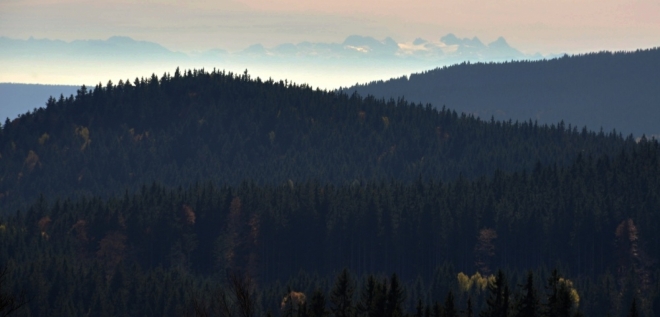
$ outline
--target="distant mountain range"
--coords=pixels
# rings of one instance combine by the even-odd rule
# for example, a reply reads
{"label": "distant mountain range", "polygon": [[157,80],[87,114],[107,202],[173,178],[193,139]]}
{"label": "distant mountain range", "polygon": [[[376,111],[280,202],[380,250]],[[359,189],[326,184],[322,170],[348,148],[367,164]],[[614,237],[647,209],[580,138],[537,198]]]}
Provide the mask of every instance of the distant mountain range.
{"label": "distant mountain range", "polygon": [[[571,56],[539,61],[523,61],[500,63],[464,63],[391,79],[352,87],[344,90],[349,93],[356,92],[364,96],[369,95],[387,99],[403,97],[412,102],[430,103],[437,107],[443,106],[488,120],[493,117],[497,120],[537,121],[541,124],[557,124],[562,121],[580,129],[585,126],[590,130],[618,131],[626,135],[633,133],[635,137],[660,135],[660,88],[660,48],[628,52],[605,52]],[[479,42],[462,40],[461,47],[480,47]],[[487,47],[498,46],[497,41]]]}
{"label": "distant mountain range", "polygon": [[129,59],[133,61],[138,61],[157,58],[162,59],[174,59],[187,57],[185,54],[171,51],[160,45],[152,42],[140,41],[136,41],[129,37],[116,36],[111,37],[106,40],[77,40],[69,42],[58,40],[30,38],[26,40],[13,39],[5,37],[0,37],[0,57],[13,59],[50,58],[73,59],[117,60]]}
{"label": "distant mountain range", "polygon": [[460,39],[453,34],[449,34],[436,41],[429,41],[419,38],[410,43],[399,43],[389,37],[381,41],[372,37],[353,35],[348,37],[341,43],[316,43],[304,42],[296,44],[286,43],[269,49],[259,45],[252,46],[238,53],[242,55],[281,57],[288,57],[292,56],[316,58],[320,57],[329,58],[353,58],[357,57],[414,59],[452,61],[490,61],[524,59],[536,59],[544,57],[540,55],[526,55],[509,45],[503,37],[487,45],[483,44],[477,37],[470,39],[466,38]]}
{"label": "distant mountain range", "polygon": [[382,41],[368,36],[350,35],[341,43],[323,43],[303,42],[295,44],[285,43],[268,49],[259,43],[237,52],[231,52],[221,49],[210,50],[188,54],[172,51],[156,43],[134,40],[128,37],[117,36],[102,40],[79,40],[68,42],[57,40],[31,38],[24,40],[0,37],[0,57],[18,59],[37,57],[84,58],[109,58],[113,60],[128,59],[132,61],[148,58],[171,59],[197,59],[237,57],[280,57],[335,58],[376,57],[381,58],[439,60],[482,61],[506,60],[528,58],[542,58],[541,54],[527,55],[512,47],[501,37],[486,46],[477,38],[459,38],[452,34],[447,34],[438,40],[430,41],[419,38],[410,43],[397,42],[389,36]]}
{"label": "distant mountain range", "polygon": [[[448,33],[435,42],[419,38],[409,43],[399,43],[390,37],[380,40],[366,36],[351,35],[341,43],[288,43],[269,48],[257,44],[235,53],[220,49],[188,53],[174,52],[156,43],[134,40],[127,37],[112,37],[106,40],[84,40],[68,42],[42,39],[19,40],[0,37],[0,65],[4,71],[0,76],[0,81],[7,81],[12,72],[37,73],[54,66],[53,76],[69,75],[69,81],[81,79],[81,83],[93,84],[110,79],[117,80],[115,73],[131,78],[172,71],[180,65],[182,69],[208,67],[243,71],[246,67],[254,74],[266,77],[273,75],[299,82],[325,82],[328,89],[335,89],[329,84],[347,82],[357,83],[376,78],[389,78],[415,69],[418,73],[385,81],[374,81],[368,84],[357,84],[343,91],[386,98],[404,97],[411,101],[443,106],[486,119],[533,121],[546,124],[556,124],[563,121],[579,128],[610,131],[614,129],[625,134],[658,136],[660,132],[657,120],[660,116],[660,93],[657,88],[660,84],[656,74],[660,72],[660,54],[657,49],[626,53],[599,53],[535,61],[549,56],[526,55],[511,46],[501,37],[486,45],[477,38],[461,38]],[[49,96],[69,95],[75,92],[78,86],[14,86],[6,84],[0,86],[0,118],[14,118],[19,114],[44,105]]]}
{"label": "distant mountain range", "polygon": [[117,36],[102,40],[77,40],[69,42],[49,39],[13,39],[0,36],[0,82],[9,82],[61,84],[66,83],[74,85],[69,87],[47,86],[14,86],[5,84],[0,89],[0,119],[15,118],[19,114],[44,105],[49,96],[70,95],[83,84],[92,85],[127,79],[174,71],[178,66],[182,69],[216,68],[239,72],[249,69],[252,75],[305,83],[327,89],[396,76],[466,61],[497,61],[541,58],[541,55],[526,55],[508,45],[504,37],[486,45],[477,38],[459,38],[451,33],[436,40],[417,39],[409,43],[398,42],[391,38],[380,40],[367,36],[351,35],[340,43],[315,43],[311,42],[287,43],[271,47],[256,44],[240,51],[230,52],[221,48],[205,51],[184,53],[170,50],[156,43],[136,40],[128,37]]}

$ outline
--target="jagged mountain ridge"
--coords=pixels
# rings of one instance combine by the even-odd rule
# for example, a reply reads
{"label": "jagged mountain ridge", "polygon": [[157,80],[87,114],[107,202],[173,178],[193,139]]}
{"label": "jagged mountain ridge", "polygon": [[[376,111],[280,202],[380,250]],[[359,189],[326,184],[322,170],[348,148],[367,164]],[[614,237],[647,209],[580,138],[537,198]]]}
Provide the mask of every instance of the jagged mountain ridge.
{"label": "jagged mountain ridge", "polygon": [[210,57],[225,58],[232,56],[255,57],[288,57],[333,58],[371,57],[388,58],[414,58],[444,60],[507,60],[525,58],[538,58],[538,55],[528,56],[513,48],[501,37],[486,46],[477,37],[461,39],[450,33],[437,40],[430,41],[417,39],[411,43],[398,42],[389,37],[381,41],[369,36],[350,35],[342,43],[321,43],[317,42],[285,43],[268,48],[260,44],[255,44],[243,50],[230,52],[221,48],[191,53],[183,53],[170,50],[154,42],[138,41],[126,36],[116,36],[103,40],[77,40],[69,42],[58,40],[29,38],[24,40],[0,37],[0,56],[11,59],[38,58],[101,58],[113,60],[149,58],[169,59],[206,58]]}

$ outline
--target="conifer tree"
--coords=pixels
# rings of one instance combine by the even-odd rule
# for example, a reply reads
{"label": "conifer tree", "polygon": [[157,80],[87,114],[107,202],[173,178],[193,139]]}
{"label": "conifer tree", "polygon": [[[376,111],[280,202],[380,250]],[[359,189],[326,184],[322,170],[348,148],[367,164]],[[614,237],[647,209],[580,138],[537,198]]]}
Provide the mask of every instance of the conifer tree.
{"label": "conifer tree", "polygon": [[421,300],[418,300],[416,307],[415,313],[415,317],[423,317],[424,315],[424,308],[423,304]]}
{"label": "conifer tree", "polygon": [[629,312],[627,315],[627,317],[639,317],[639,313],[637,309],[636,299],[633,299]]}
{"label": "conifer tree", "polygon": [[331,310],[332,314],[337,317],[347,317],[352,316],[354,308],[352,303],[354,290],[353,282],[349,274],[347,269],[344,269],[337,278],[334,286],[331,292],[330,298]]}
{"label": "conifer tree", "polygon": [[390,281],[390,287],[387,293],[387,306],[385,316],[392,317],[398,317],[403,316],[403,303],[405,299],[405,294],[400,284],[400,282],[396,274],[393,274]]}
{"label": "conifer tree", "polygon": [[523,287],[524,294],[518,304],[518,308],[516,313],[516,317],[535,317],[539,316],[539,300],[536,288],[534,286],[533,274],[532,271],[528,271],[526,283]]}
{"label": "conifer tree", "polygon": [[326,301],[324,293],[319,289],[317,288],[312,295],[310,311],[310,315],[313,317],[324,317],[327,315],[326,308]]}
{"label": "conifer tree", "polygon": [[496,277],[495,282],[489,284],[488,288],[489,292],[489,297],[487,300],[487,308],[480,313],[480,317],[508,317],[509,309],[509,289],[503,271],[499,270]]}
{"label": "conifer tree", "polygon": [[366,282],[364,287],[361,292],[360,296],[360,300],[357,305],[356,309],[358,316],[373,316],[374,310],[374,306],[377,299],[379,288],[378,283],[373,275],[369,275]]}
{"label": "conifer tree", "polygon": [[571,317],[572,301],[570,291],[565,283],[560,283],[560,276],[557,270],[555,269],[548,280],[548,288],[550,291],[545,311],[545,316],[550,317]]}
{"label": "conifer tree", "polygon": [[445,301],[443,315],[445,317],[458,317],[458,312],[455,306],[455,300],[452,291],[449,291]]}
{"label": "conifer tree", "polygon": [[473,306],[471,297],[468,297],[467,303],[467,307],[465,313],[465,317],[473,317],[474,312],[473,311]]}

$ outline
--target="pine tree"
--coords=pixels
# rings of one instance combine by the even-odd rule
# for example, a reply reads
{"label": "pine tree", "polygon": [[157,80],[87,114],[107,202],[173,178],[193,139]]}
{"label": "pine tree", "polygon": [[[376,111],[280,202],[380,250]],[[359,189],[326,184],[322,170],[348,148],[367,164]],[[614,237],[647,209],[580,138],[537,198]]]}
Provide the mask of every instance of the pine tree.
{"label": "pine tree", "polygon": [[536,288],[534,286],[533,274],[530,270],[527,275],[527,279],[526,283],[523,287],[524,294],[518,304],[518,308],[516,313],[516,317],[535,317],[539,316],[539,300]]}
{"label": "pine tree", "polygon": [[327,315],[326,308],[326,303],[325,296],[321,290],[317,288],[312,295],[310,311],[310,315],[314,317],[324,317]]}
{"label": "pine tree", "polygon": [[385,316],[398,317],[403,316],[403,303],[405,299],[405,295],[404,291],[401,287],[400,282],[396,274],[393,274],[390,283],[390,287],[387,293],[387,302],[386,307]]}
{"label": "pine tree", "polygon": [[550,317],[570,317],[571,315],[572,301],[570,291],[565,283],[560,283],[560,276],[557,270],[555,269],[548,280],[548,289],[550,289],[550,293],[548,297],[548,301],[546,305],[545,316]]}
{"label": "pine tree", "polygon": [[455,300],[452,291],[449,291],[445,301],[443,315],[445,317],[458,317],[458,312],[455,306]]}
{"label": "pine tree", "polygon": [[639,317],[639,313],[637,309],[636,299],[633,299],[629,312],[627,316],[628,317]]}
{"label": "pine tree", "polygon": [[354,308],[352,303],[354,288],[353,283],[347,269],[344,269],[337,278],[334,286],[331,292],[330,301],[332,314],[337,317],[347,317],[352,316]]}
{"label": "pine tree", "polygon": [[499,269],[494,283],[488,285],[489,295],[487,302],[487,308],[480,313],[480,317],[508,317],[509,309],[509,289],[503,272]]}
{"label": "pine tree", "polygon": [[416,307],[415,317],[424,317],[424,308],[423,304],[421,300],[418,300]]}
{"label": "pine tree", "polygon": [[358,316],[374,316],[370,314],[373,310],[378,290],[378,283],[373,275],[370,275],[367,279],[366,283],[361,293],[359,301],[356,308]]}
{"label": "pine tree", "polygon": [[471,297],[468,297],[467,303],[467,307],[465,313],[465,317],[473,317],[474,312],[473,311],[473,306]]}

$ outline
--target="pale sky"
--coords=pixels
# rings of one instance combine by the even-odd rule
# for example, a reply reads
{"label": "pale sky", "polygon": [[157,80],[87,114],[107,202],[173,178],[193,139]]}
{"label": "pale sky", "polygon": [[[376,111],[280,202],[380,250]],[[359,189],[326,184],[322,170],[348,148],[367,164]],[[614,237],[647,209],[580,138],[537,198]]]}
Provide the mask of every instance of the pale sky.
{"label": "pale sky", "polygon": [[[104,40],[114,36],[126,36],[137,40],[155,42],[171,50],[187,53],[218,49],[236,52],[255,44],[272,47],[285,43],[315,42],[340,43],[350,35],[370,36],[380,40],[390,36],[398,43],[410,43],[418,37],[435,42],[450,32],[461,38],[477,37],[487,44],[503,36],[511,46],[528,55],[539,53],[545,55],[582,53],[605,50],[616,51],[660,46],[660,0],[402,0],[341,0],[321,1],[299,0],[139,0],[0,0],[0,36],[24,40],[30,37],[63,40]],[[264,78],[287,79],[326,89],[407,75],[445,65],[440,63],[424,64],[386,63],[376,60],[350,64],[302,63],[298,60],[280,61],[267,63],[221,60],[203,63],[159,62],[118,65],[102,59],[96,62],[17,59],[0,61],[0,82],[88,85],[173,71],[178,66],[185,68],[216,68],[240,72],[247,69],[253,74]]]}
{"label": "pale sky", "polygon": [[444,1],[414,0],[401,1],[385,0],[343,0],[321,1],[299,0],[225,0],[216,1],[196,0],[183,1],[173,0],[0,0],[0,36],[23,39],[28,37],[58,39],[69,41],[79,39],[104,39],[116,35],[128,36],[136,39],[156,42],[170,49],[185,52],[217,48],[239,50],[256,43],[270,46],[290,42],[340,42],[349,35],[353,34],[383,38],[389,36],[400,42],[411,41],[418,37],[435,40],[448,33],[453,33],[460,37],[478,37],[487,43],[503,35],[511,45],[526,53],[577,53],[602,50],[627,50],[660,46],[660,0],[448,0]]}

